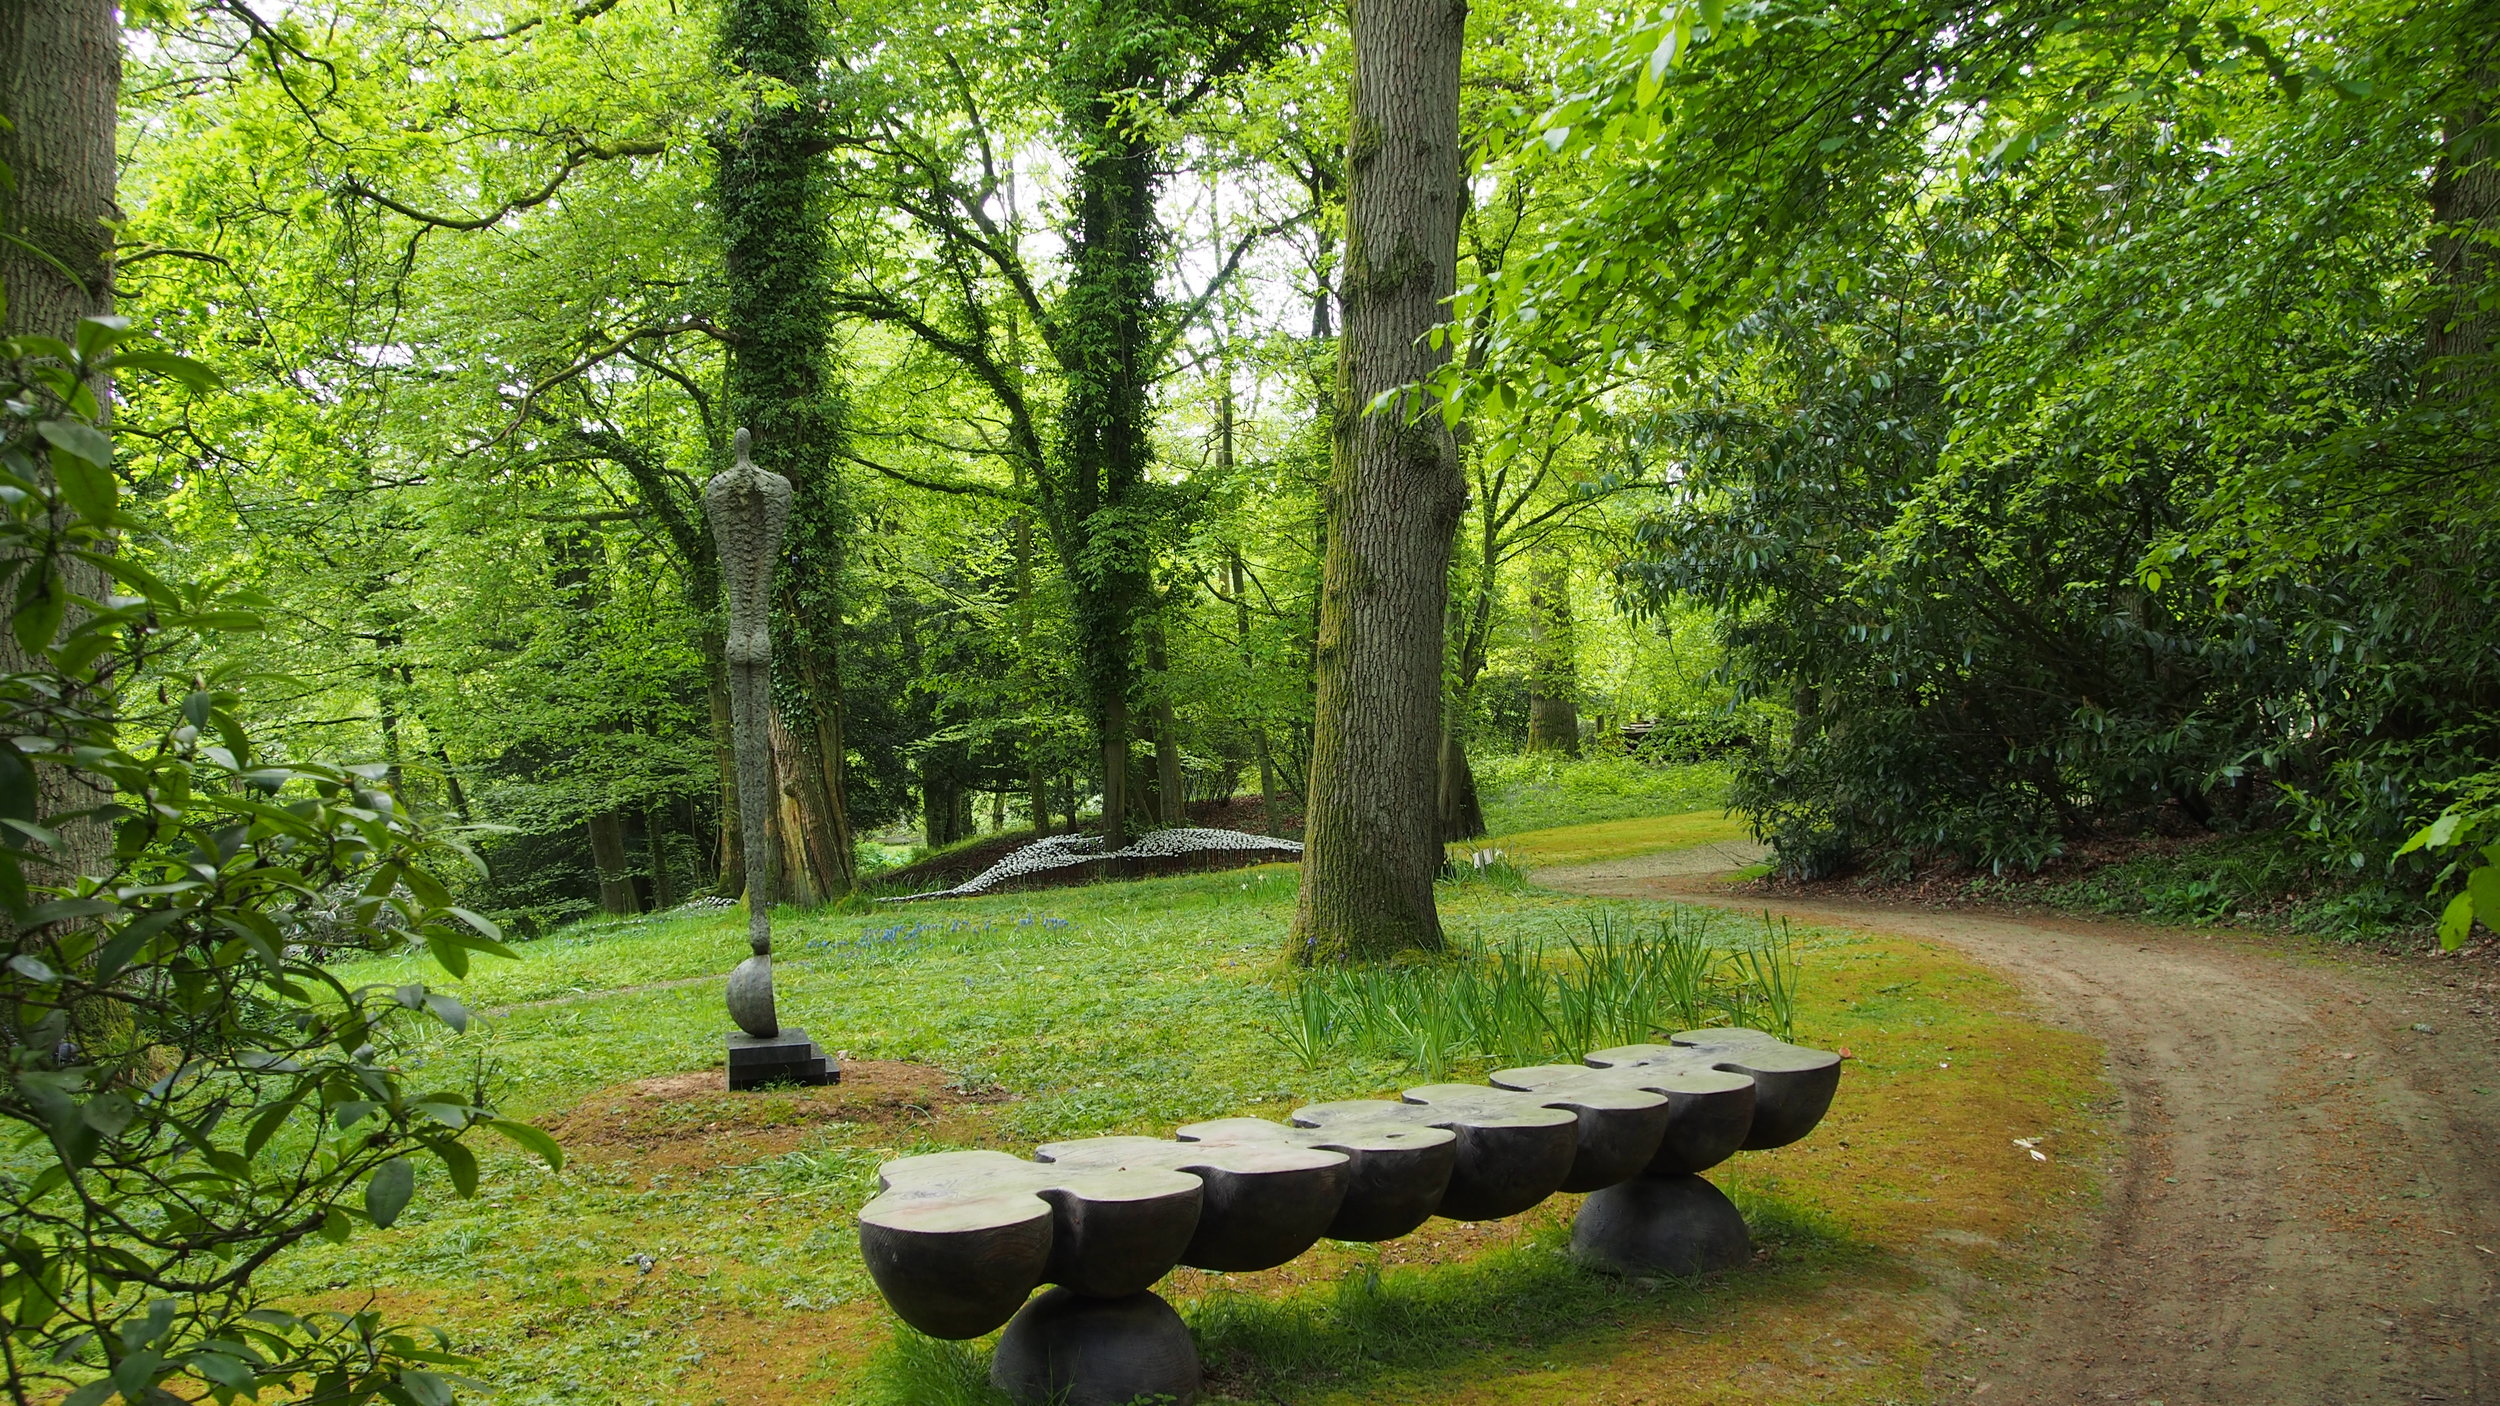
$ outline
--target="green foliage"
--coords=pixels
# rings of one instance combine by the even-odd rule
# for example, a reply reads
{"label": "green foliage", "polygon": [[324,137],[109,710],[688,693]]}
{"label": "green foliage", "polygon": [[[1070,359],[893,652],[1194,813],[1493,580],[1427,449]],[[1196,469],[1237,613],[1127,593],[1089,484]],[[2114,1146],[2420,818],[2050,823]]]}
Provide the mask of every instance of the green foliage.
{"label": "green foliage", "polygon": [[1591,42],[1551,110],[1516,113],[1487,176],[1570,187],[1531,255],[1479,280],[1458,305],[1487,352],[1443,386],[1449,409],[1606,406],[1644,419],[1635,450],[1677,471],[1623,578],[1657,608],[1698,600],[1721,616],[1739,697],[1793,709],[1788,743],[1752,753],[1732,794],[1793,872],[1824,873],[1872,855],[1934,850],[1998,872],[2032,871],[2082,832],[2140,825],[2157,809],[2209,827],[2288,826],[2319,860],[2369,872],[2500,751],[2491,552],[2500,527],[2485,489],[2500,417],[2486,321],[2500,266],[2479,254],[2495,212],[2458,206],[2461,174],[2489,157],[2489,6],[2336,6],[2287,31],[2162,5],[1919,8],[1869,3],[1676,9]]}
{"label": "green foliage", "polygon": [[1417,1077],[1438,1081],[1459,1065],[1518,1066],[1576,1060],[1595,1049],[1664,1040],[1677,1031],[1712,1025],[1753,1026],[1793,1039],[1799,959],[1784,922],[1765,921],[1759,936],[1730,944],[1713,934],[1719,918],[1708,910],[1678,908],[1646,926],[1606,909],[1563,931],[1559,950],[1539,936],[1462,947],[1447,961],[1388,966],[1320,968],[1300,975],[1283,996],[1284,1009],[1270,1036],[1307,1068],[1343,1055],[1402,1061]]}
{"label": "green foliage", "polygon": [[21,1136],[0,1159],[0,1351],[10,1401],[163,1401],[166,1387],[225,1404],[298,1389],[325,1401],[437,1406],[452,1399],[462,1361],[441,1338],[391,1325],[379,1313],[298,1313],[265,1304],[262,1272],[292,1245],[392,1224],[411,1206],[418,1159],[438,1164],[464,1196],[478,1185],[473,1133],[491,1129],[557,1165],[547,1135],[497,1114],[478,1074],[431,1089],[405,1077],[405,1050],[420,1025],[465,1029],[468,1011],[420,982],[350,987],[313,955],[331,946],[414,951],[458,977],[476,953],[505,954],[492,924],[456,905],[440,872],[473,863],[454,839],[416,824],[379,785],[384,769],[286,761],[257,750],[227,679],[167,679],[161,662],[206,635],[250,629],[252,616],[212,592],[166,580],[112,549],[129,525],[93,389],[106,375],[165,374],[196,390],[217,383],[205,368],[169,353],[121,349],[127,321],[85,320],[73,345],[35,336],[0,344],[0,564],[9,592],[10,669],[0,680],[7,746],[0,748],[0,904],[8,956],[0,977],[7,1069],[0,1114]]}
{"label": "green foliage", "polygon": [[2436,934],[2443,950],[2461,949],[2477,920],[2488,930],[2500,933],[2500,773],[2485,773],[2464,783],[2461,797],[2399,847],[2398,855],[2417,851],[2463,851],[2433,878],[2434,891],[2456,889],[2441,909]]}

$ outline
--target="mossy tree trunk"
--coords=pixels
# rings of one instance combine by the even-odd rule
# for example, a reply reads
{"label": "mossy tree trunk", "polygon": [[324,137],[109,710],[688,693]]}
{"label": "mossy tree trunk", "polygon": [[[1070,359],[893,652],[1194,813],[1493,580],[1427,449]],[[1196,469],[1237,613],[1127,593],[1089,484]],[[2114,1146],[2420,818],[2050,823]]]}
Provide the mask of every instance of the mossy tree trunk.
{"label": "mossy tree trunk", "polygon": [[1124,98],[1147,74],[1119,74],[1093,88],[1066,119],[1083,154],[1076,167],[1068,283],[1058,315],[1066,380],[1060,440],[1043,497],[1074,589],[1076,623],[1090,708],[1102,751],[1104,840],[1113,848],[1125,843],[1129,828],[1128,750],[1137,684],[1138,625],[1150,595],[1143,532],[1152,514],[1147,499],[1150,349],[1159,324],[1156,280],[1164,238],[1155,211],[1157,176],[1153,141],[1125,109]]}
{"label": "mossy tree trunk", "polygon": [[1454,436],[1430,403],[1413,394],[1371,409],[1382,392],[1428,380],[1448,355],[1427,339],[1454,287],[1462,187],[1458,118],[1459,71],[1466,16],[1463,0],[1355,0],[1353,116],[1347,149],[1347,241],[1340,283],[1343,315],[1317,662],[1314,732],[1303,872],[1292,950],[1300,963],[1357,960],[1444,946],[1432,889],[1440,862],[1437,796],[1448,559],[1465,495]]}
{"label": "mossy tree trunk", "polygon": [[[725,321],[732,339],[725,395],[731,425],[751,431],[753,461],[790,481],[795,497],[777,589],[775,648],[789,678],[810,680],[776,690],[775,708],[786,715],[789,747],[775,749],[786,765],[839,772],[841,755],[813,756],[819,737],[840,738],[837,662],[842,576],[849,519],[835,458],[841,431],[828,342],[833,320],[821,171],[825,138],[819,94],[824,60],[824,28],[811,0],[730,0],[722,15],[723,56],[738,69],[789,86],[796,101],[759,101],[718,138],[715,202],[724,249]],[[852,875],[838,774],[828,783],[787,775],[782,784],[800,789],[778,813],[831,832],[781,846],[782,855],[806,858],[809,874],[784,876],[790,886],[830,897],[848,889]]]}

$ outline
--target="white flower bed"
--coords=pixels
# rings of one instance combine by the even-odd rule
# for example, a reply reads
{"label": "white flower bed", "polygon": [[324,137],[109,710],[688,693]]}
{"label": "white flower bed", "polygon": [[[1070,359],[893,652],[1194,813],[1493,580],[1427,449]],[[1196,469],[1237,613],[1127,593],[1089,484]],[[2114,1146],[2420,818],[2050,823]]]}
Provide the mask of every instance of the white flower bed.
{"label": "white flower bed", "polygon": [[1104,853],[1099,837],[1079,834],[1057,835],[1038,840],[1009,853],[997,863],[954,888],[882,899],[882,903],[974,896],[1008,880],[1057,869],[1127,859],[1171,859],[1197,853],[1225,851],[1272,851],[1284,854],[1301,854],[1301,842],[1225,829],[1184,827],[1147,832],[1123,849]]}

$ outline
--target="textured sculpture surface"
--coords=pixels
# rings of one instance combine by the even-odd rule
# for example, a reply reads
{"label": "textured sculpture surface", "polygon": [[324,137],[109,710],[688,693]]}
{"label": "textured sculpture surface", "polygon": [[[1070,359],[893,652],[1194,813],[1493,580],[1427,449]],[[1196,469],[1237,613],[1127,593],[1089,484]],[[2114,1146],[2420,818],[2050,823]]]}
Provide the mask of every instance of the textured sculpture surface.
{"label": "textured sculpture surface", "polygon": [[[1750,1248],[1741,1215],[1697,1173],[1743,1148],[1775,1147],[1802,1137],[1827,1111],[1839,1081],[1840,1058],[1745,1029],[1681,1032],[1669,1043],[1596,1051],[1586,1063],[1499,1071],[1490,1086],[1438,1084],[1407,1090],[1400,1101],[1356,1100],[1299,1108],[1288,1124],[1238,1117],[1184,1126],[1171,1141],[1139,1137],[1090,1138],[1042,1146],[1035,1161],[983,1150],[904,1158],[881,1169],[883,1192],[860,1212],[862,1248],[878,1287],[904,1321],[937,1337],[973,1338],[1016,1318],[996,1364],[996,1381],[1022,1400],[1111,1388],[1049,1367],[1051,1351],[1085,1352],[1122,1373],[1168,1357],[1170,1331],[1145,1291],[1175,1266],[1244,1271],[1285,1263],[1321,1238],[1382,1241],[1409,1233],[1431,1216],[1477,1221],[1522,1213],[1560,1190],[1590,1191],[1573,1244],[1584,1259],[1623,1270],[1687,1274],[1742,1262]],[[1063,1286],[1024,1310],[1027,1297],[1043,1283]]]}
{"label": "textured sculpture surface", "polygon": [[704,489],[704,505],[719,553],[726,606],[724,658],[729,676],[733,752],[752,953],[730,973],[725,994],[729,1014],[746,1038],[730,1037],[728,1080],[733,1090],[772,1081],[829,1082],[839,1074],[804,1032],[782,1028],[774,997],[771,951],[772,850],[769,827],[775,787],[769,744],[771,643],[769,609],[774,569],[794,493],[788,480],[752,463],[748,430],[737,430],[733,467],[715,476]]}
{"label": "textured sculpture surface", "polygon": [[[788,480],[751,462],[749,432],[742,428],[736,433],[734,465],[711,480],[704,490],[705,508],[720,556],[727,613],[723,654],[730,676],[733,744],[753,955],[762,959],[760,999],[752,977],[744,995],[749,1011],[741,1014],[733,994],[733,1014],[751,1035],[773,1036],[769,978],[771,853],[769,831],[773,776],[768,737],[771,648],[769,609],[773,572],[794,493]],[[762,1028],[748,1022],[748,1013],[761,1020]]]}

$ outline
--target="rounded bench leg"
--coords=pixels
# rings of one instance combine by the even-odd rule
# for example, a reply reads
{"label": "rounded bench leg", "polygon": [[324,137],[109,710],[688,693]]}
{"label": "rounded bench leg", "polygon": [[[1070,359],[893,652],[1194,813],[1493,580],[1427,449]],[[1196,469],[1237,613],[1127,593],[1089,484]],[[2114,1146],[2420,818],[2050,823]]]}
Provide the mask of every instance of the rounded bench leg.
{"label": "rounded bench leg", "polygon": [[1009,1323],[996,1346],[991,1382],[1023,1406],[1122,1406],[1141,1399],[1187,1406],[1199,1399],[1203,1377],[1192,1337],[1178,1313],[1151,1291],[1105,1299],[1055,1286],[1034,1298]]}
{"label": "rounded bench leg", "polygon": [[1585,1263],[1626,1273],[1687,1277],[1741,1266],[1751,1257],[1750,1235],[1740,1212],[1720,1190],[1698,1175],[1641,1176],[1589,1194],[1574,1222],[1573,1253]]}

